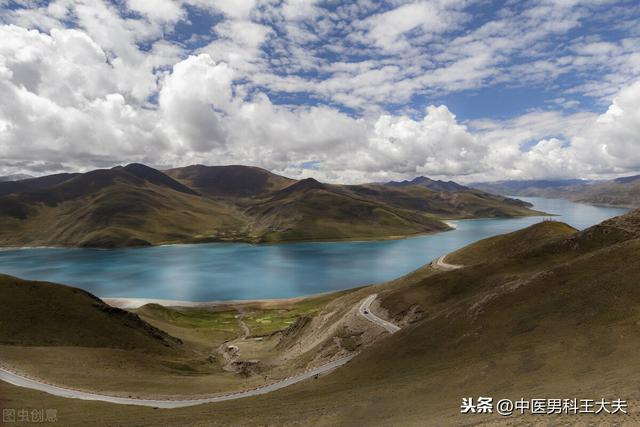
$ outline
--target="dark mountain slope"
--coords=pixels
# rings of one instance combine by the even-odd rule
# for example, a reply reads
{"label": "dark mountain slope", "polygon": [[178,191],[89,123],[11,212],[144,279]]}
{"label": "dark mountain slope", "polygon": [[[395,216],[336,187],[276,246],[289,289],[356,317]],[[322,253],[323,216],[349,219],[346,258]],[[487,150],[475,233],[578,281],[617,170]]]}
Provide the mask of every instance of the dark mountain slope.
{"label": "dark mountain slope", "polygon": [[0,242],[5,245],[48,245],[108,247],[145,245],[181,241],[196,241],[200,239],[216,239],[239,233],[245,224],[242,215],[232,207],[199,196],[193,191],[160,172],[141,165],[134,165],[106,170],[98,170],[79,175],[52,187],[38,190],[30,190],[0,198]]}
{"label": "dark mountain slope", "polygon": [[421,186],[436,191],[445,191],[449,192],[454,191],[465,191],[471,189],[453,181],[449,181],[433,180],[425,176],[417,177],[410,181],[406,180],[400,182],[394,181],[389,182],[384,185],[396,187],[403,187],[415,185]]}
{"label": "dark mountain slope", "polygon": [[364,186],[345,186],[353,193],[382,200],[391,204],[408,209],[413,209],[448,218],[499,217],[530,215],[538,213],[530,210],[532,204],[519,200],[495,195],[472,189],[453,191],[444,191],[434,190],[418,185],[402,186],[396,187],[372,184]]}
{"label": "dark mountain slope", "polygon": [[67,181],[76,176],[81,174],[69,173],[61,173],[37,178],[33,178],[17,181],[12,181],[0,182],[0,197],[13,193],[49,188]]}
{"label": "dark mountain slope", "polygon": [[119,166],[111,169],[100,169],[81,174],[60,174],[23,181],[15,182],[15,187],[10,193],[17,195],[16,200],[26,203],[42,203],[53,205],[74,199],[90,195],[117,183],[138,186],[150,184],[188,194],[197,194],[196,192],[156,170],[140,164],[131,164],[124,167]]}
{"label": "dark mountain slope", "polygon": [[137,164],[133,163],[121,168],[125,171],[147,182],[160,186],[164,186],[176,191],[178,191],[187,194],[197,195],[197,192],[173,179],[159,171],[142,164]]}
{"label": "dark mountain slope", "polygon": [[261,168],[235,165],[225,166],[212,166],[195,165],[172,169],[165,171],[168,175],[209,196],[226,197],[250,197],[262,195],[281,189],[295,182],[294,180],[277,175]]}
{"label": "dark mountain slope", "polygon": [[616,183],[623,184],[640,181],[640,175],[633,175],[635,176],[621,177],[617,178],[613,180]]}
{"label": "dark mountain slope", "polygon": [[[100,190],[118,183],[136,186],[141,186],[146,184],[150,184],[187,194],[198,194],[189,188],[156,170],[140,164],[131,164],[124,167],[119,166],[111,169],[96,170],[79,175],[58,185],[46,188],[46,191],[38,192],[34,192],[34,200],[51,202],[56,203],[92,194]],[[39,195],[43,199],[36,199]],[[49,195],[48,199],[45,194]]]}
{"label": "dark mountain slope", "polygon": [[289,195],[298,192],[304,192],[308,190],[317,190],[328,189],[329,185],[323,184],[313,178],[307,178],[302,180],[294,182],[294,183],[274,193],[271,199],[273,200],[275,199],[284,198]]}

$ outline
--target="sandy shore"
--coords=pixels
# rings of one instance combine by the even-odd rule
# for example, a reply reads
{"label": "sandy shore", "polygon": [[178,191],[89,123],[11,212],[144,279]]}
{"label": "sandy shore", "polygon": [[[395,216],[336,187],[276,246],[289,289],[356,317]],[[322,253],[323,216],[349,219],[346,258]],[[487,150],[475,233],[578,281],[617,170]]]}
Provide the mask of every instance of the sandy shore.
{"label": "sandy shore", "polygon": [[455,222],[451,221],[442,221],[446,224],[453,229],[457,229],[457,224]]}
{"label": "sandy shore", "polygon": [[138,308],[147,304],[158,304],[167,307],[214,307],[252,305],[260,304],[261,305],[278,305],[294,303],[308,299],[322,296],[334,292],[323,293],[303,296],[290,298],[272,299],[236,300],[210,301],[203,302],[179,300],[159,299],[133,298],[100,298],[106,303],[114,307],[125,309],[133,309]]}

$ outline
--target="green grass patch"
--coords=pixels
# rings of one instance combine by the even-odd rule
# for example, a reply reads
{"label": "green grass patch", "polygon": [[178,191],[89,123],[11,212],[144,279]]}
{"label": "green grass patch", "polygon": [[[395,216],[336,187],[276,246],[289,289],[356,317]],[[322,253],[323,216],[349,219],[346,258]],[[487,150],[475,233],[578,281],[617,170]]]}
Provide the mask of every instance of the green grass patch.
{"label": "green grass patch", "polygon": [[296,318],[300,316],[316,316],[333,300],[352,291],[347,289],[346,291],[310,298],[294,303],[289,306],[285,306],[271,309],[265,309],[255,310],[244,315],[243,319],[251,331],[251,335],[266,335],[286,328],[295,322]]}
{"label": "green grass patch", "polygon": [[148,304],[136,311],[142,316],[154,318],[171,324],[177,327],[185,328],[212,329],[233,332],[238,330],[238,323],[235,317],[237,314],[236,310],[230,311],[216,311],[204,309],[197,309],[189,308],[185,309],[179,308],[169,308],[156,304]]}

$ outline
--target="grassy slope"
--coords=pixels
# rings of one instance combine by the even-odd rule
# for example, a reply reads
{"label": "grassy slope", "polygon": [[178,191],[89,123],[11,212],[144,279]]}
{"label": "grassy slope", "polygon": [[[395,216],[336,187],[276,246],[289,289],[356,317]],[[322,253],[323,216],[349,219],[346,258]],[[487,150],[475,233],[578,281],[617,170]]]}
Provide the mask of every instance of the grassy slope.
{"label": "grassy slope", "polygon": [[88,293],[76,288],[44,282],[27,281],[0,274],[0,300],[4,302],[0,315],[0,344],[35,346],[68,346],[101,347],[164,353],[181,350],[181,342],[140,320],[138,316],[110,306]]}
{"label": "grassy slope", "polygon": [[[352,425],[364,422],[375,425],[460,425],[478,422],[542,422],[538,419],[504,418],[494,415],[468,417],[459,414],[460,397],[484,395],[496,397],[623,398],[634,402],[639,399],[640,361],[637,355],[640,338],[640,256],[640,215],[639,211],[567,237],[567,230],[544,223],[533,226],[520,236],[529,236],[530,250],[522,250],[522,239],[502,239],[505,245],[516,244],[513,257],[493,259],[457,271],[439,272],[426,268],[390,283],[372,288],[380,294],[383,308],[399,322],[413,312],[412,322],[400,332],[376,344],[335,374],[255,399],[167,411],[138,408],[119,408],[116,413],[111,405],[67,401],[46,397],[45,401],[63,408],[70,421],[87,419],[82,412],[89,410],[112,422],[136,420],[139,425],[183,424],[194,425],[204,422],[213,425],[238,424]],[[7,404],[32,402],[36,394],[1,386],[11,397]],[[637,407],[632,406],[633,415],[627,418],[601,418],[606,421],[636,424],[640,421]],[[545,422],[595,422],[593,417],[544,418]],[[507,247],[499,249],[499,253],[510,253]],[[475,250],[484,251],[482,243]]]}
{"label": "grassy slope", "polygon": [[[386,292],[383,305],[393,314],[400,315],[416,304],[424,308],[424,320],[399,335],[380,344],[379,352],[370,354],[370,360],[361,362],[366,366],[394,358],[398,363],[392,375],[406,402],[398,400],[388,408],[392,414],[400,415],[405,404],[407,410],[421,399],[435,416],[455,418],[455,407],[462,394],[506,397],[564,395],[639,397],[634,385],[638,379],[637,345],[640,334],[637,325],[640,320],[640,289],[637,285],[640,275],[640,230],[637,213],[627,218],[636,226],[616,220],[567,238],[565,230],[530,240],[531,248],[503,261],[499,259],[455,272],[441,273],[416,281],[410,281]],[[409,379],[410,374],[423,379],[422,383]],[[517,252],[522,242],[513,241]],[[484,245],[473,245],[482,253]]]}
{"label": "grassy slope", "polygon": [[530,227],[510,233],[487,238],[447,255],[446,262],[454,264],[471,265],[486,262],[486,260],[496,260],[501,258],[517,256],[524,252],[531,250],[531,243],[544,241],[550,238],[568,236],[574,234],[577,230],[570,226],[564,223],[555,221],[544,221],[532,227]]}
{"label": "grassy slope", "polygon": [[[351,290],[301,300],[245,303],[218,307],[194,308],[169,308],[149,304],[132,313],[111,307],[84,291],[63,285],[22,280],[8,276],[0,276],[0,296],[4,306],[0,314],[0,361],[15,369],[66,386],[109,393],[151,396],[194,395],[246,389],[264,384],[265,376],[257,375],[248,378],[222,369],[226,363],[218,351],[222,343],[244,335],[235,316],[239,314],[245,315],[253,335],[272,334],[293,324],[298,317],[317,315],[336,298],[349,294]],[[279,334],[259,342],[247,341],[249,348],[242,348],[242,359],[261,359],[264,372],[271,378],[284,378],[304,368],[322,346],[313,349],[302,359],[298,353],[282,360],[280,354],[288,351],[288,346],[279,345]]]}
{"label": "grassy slope", "polygon": [[232,337],[236,337],[242,334],[236,318],[239,314],[250,329],[252,336],[263,336],[285,329],[294,323],[299,316],[313,316],[319,314],[331,301],[351,291],[348,290],[291,301],[283,300],[277,300],[265,302],[251,302],[200,308],[182,307],[166,307],[156,304],[148,304],[132,311],[139,315],[143,320],[184,340],[188,340],[212,343],[212,338],[219,335],[222,339],[218,338],[219,342]]}
{"label": "grassy slope", "polygon": [[276,302],[265,304],[250,304],[242,308],[244,321],[250,329],[252,336],[267,335],[286,328],[295,323],[296,319],[302,316],[315,316],[322,312],[331,302],[344,295],[350,294],[353,290],[346,290],[318,296],[310,297],[291,303],[284,303]]}
{"label": "grassy slope", "polygon": [[174,308],[170,308],[155,304],[148,304],[133,311],[150,324],[202,349],[212,349],[216,343],[220,343],[238,336],[242,333],[235,316],[238,314],[236,310],[222,309]]}
{"label": "grassy slope", "polygon": [[429,232],[447,230],[447,226],[436,219],[415,211],[397,207],[379,199],[359,197],[343,190],[339,187],[321,184],[311,178],[297,183],[261,201],[251,204],[246,212],[256,219],[256,234],[259,239],[265,241],[308,240],[334,240],[344,238],[369,238],[394,237]]}
{"label": "grassy slope", "polygon": [[126,391],[135,395],[136,390],[145,390],[148,395],[158,394],[167,395],[183,392],[195,394],[241,388],[248,381],[223,372],[215,360],[208,359],[211,349],[216,346],[215,335],[211,337],[210,347],[182,341],[150,325],[135,314],[111,307],[84,291],[66,286],[43,282],[26,281],[7,276],[0,276],[0,300],[4,303],[0,315],[0,353],[2,362],[16,369],[53,382],[82,389],[102,391],[119,395]]}

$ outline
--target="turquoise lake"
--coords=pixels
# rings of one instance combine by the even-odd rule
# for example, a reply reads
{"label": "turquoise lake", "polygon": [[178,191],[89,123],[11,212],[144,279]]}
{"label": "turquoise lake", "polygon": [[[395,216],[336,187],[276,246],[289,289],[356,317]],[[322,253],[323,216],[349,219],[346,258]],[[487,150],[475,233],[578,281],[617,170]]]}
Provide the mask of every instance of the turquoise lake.
{"label": "turquoise lake", "polygon": [[[0,251],[0,272],[28,279],[44,280],[77,286],[101,297],[144,298],[201,301],[276,298],[293,297],[343,289],[386,281],[403,275],[445,254],[475,241],[491,236],[516,230],[541,221],[541,216],[528,218],[467,220],[455,221],[456,230],[431,235],[388,241],[314,243],[295,243],[264,245],[255,245],[239,243],[221,243],[110,250],[53,248],[9,249]],[[554,219],[565,222],[577,228],[582,229],[627,211],[626,209],[590,206],[557,199],[519,197],[534,204],[536,209],[557,215]]]}

